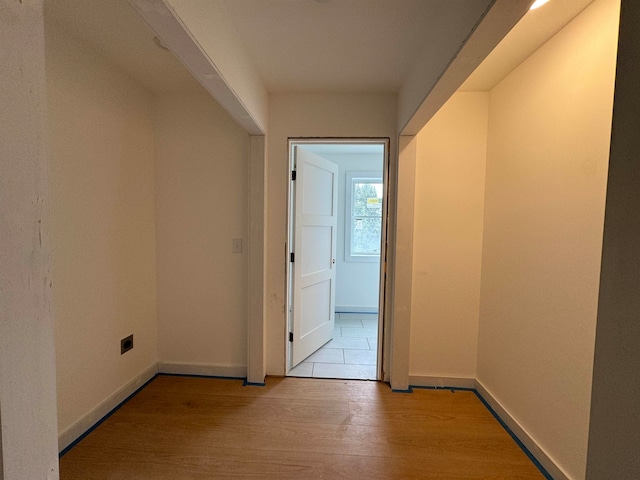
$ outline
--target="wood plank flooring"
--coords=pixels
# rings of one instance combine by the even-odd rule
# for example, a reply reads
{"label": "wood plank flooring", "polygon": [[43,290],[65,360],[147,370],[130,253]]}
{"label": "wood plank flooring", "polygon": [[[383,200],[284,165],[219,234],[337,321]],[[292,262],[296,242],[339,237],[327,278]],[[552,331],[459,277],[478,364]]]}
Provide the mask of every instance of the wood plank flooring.
{"label": "wood plank flooring", "polygon": [[413,394],[392,393],[386,384],[376,382],[295,378],[268,378],[265,387],[242,387],[242,381],[172,376],[158,376],[144,389],[61,458],[61,480],[122,479],[210,479],[217,478],[330,479],[541,479],[542,475],[471,391],[415,390]]}

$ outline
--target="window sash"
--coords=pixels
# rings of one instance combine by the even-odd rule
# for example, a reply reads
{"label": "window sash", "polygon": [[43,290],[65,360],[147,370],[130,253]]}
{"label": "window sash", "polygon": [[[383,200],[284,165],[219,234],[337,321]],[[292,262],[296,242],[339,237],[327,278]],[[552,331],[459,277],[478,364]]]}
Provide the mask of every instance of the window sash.
{"label": "window sash", "polygon": [[[383,184],[381,174],[377,172],[347,172],[346,185],[346,191],[347,197],[345,217],[347,221],[345,232],[345,261],[374,262],[379,261],[381,242]],[[373,185],[375,190],[369,189],[369,197],[362,198],[357,191],[359,185],[361,189],[366,185]]]}

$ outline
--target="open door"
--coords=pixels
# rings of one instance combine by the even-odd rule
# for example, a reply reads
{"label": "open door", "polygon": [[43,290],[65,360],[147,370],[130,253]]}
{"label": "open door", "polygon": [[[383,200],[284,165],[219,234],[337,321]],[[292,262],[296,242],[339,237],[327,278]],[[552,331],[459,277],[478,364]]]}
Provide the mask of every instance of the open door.
{"label": "open door", "polygon": [[294,367],[332,339],[334,331],[335,307],[335,271],[337,224],[337,165],[306,150],[302,147],[296,145],[294,155],[295,187],[294,236],[292,248],[293,312],[292,331],[290,335],[291,344],[291,362]]}

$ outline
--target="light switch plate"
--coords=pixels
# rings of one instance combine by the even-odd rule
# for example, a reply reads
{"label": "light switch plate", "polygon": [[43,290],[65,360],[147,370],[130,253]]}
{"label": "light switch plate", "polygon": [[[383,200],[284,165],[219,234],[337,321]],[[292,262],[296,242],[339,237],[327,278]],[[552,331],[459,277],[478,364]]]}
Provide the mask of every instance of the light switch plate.
{"label": "light switch plate", "polygon": [[232,253],[242,253],[243,249],[242,243],[242,239],[240,238],[234,238],[232,241]]}

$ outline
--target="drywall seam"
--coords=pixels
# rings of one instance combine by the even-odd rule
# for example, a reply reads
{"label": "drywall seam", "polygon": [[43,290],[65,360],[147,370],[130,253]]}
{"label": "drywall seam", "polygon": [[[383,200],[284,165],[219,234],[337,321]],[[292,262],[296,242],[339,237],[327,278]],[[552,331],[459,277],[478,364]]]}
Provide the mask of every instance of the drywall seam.
{"label": "drywall seam", "polygon": [[555,480],[571,480],[571,478],[559,467],[557,463],[537,442],[527,431],[493,395],[479,380],[475,379],[475,388],[477,392],[496,413],[500,418],[520,441],[547,471]]}
{"label": "drywall seam", "polygon": [[92,410],[58,435],[58,449],[60,453],[79,438],[125,400],[151,379],[158,373],[158,364],[154,363],[102,402]]}
{"label": "drywall seam", "polygon": [[219,377],[246,378],[247,372],[247,367],[243,366],[223,365],[200,364],[186,363],[163,362],[159,362],[158,367],[158,373],[164,374],[195,375]]}

